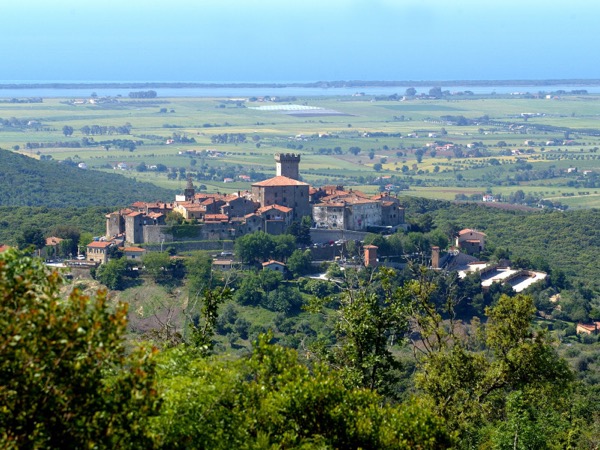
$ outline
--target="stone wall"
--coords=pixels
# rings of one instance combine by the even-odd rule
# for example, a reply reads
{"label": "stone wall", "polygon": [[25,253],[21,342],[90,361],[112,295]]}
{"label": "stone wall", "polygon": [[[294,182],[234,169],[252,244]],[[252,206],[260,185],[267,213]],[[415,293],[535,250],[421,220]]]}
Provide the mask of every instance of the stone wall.
{"label": "stone wall", "polygon": [[325,243],[331,241],[335,241],[343,239],[346,240],[356,240],[363,241],[367,233],[365,232],[345,230],[338,230],[316,229],[311,229],[310,232],[311,238],[314,243]]}

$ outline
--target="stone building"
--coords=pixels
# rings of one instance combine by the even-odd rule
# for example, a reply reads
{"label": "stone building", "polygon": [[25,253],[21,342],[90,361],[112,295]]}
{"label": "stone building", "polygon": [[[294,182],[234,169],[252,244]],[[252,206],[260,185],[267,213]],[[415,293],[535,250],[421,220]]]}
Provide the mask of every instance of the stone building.
{"label": "stone building", "polygon": [[276,176],[276,177],[252,184],[252,196],[262,207],[274,205],[278,205],[294,209],[293,220],[301,220],[302,216],[311,216],[311,209],[309,201],[309,184],[284,176]]}
{"label": "stone building", "polygon": [[299,166],[301,155],[297,154],[275,154],[276,168],[276,176],[282,176],[296,180],[300,180],[299,170]]}

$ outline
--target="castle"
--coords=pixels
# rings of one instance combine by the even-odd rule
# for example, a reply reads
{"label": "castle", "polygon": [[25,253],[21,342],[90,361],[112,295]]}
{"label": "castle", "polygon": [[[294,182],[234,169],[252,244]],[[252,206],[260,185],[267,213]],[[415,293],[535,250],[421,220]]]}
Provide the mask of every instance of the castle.
{"label": "castle", "polygon": [[137,202],[128,207],[106,215],[106,240],[119,239],[130,244],[171,242],[178,239],[177,230],[167,224],[167,214],[177,212],[185,219],[196,223],[197,227],[188,229],[185,237],[190,240],[228,240],[260,230],[272,234],[283,234],[292,222],[311,215],[315,227],[325,229],[365,231],[372,226],[395,227],[404,222],[404,210],[400,207],[398,199],[387,194],[368,196],[358,191],[346,191],[340,186],[327,186],[317,189],[300,180],[299,166],[301,158],[300,154],[275,154],[276,176],[272,178],[252,184],[251,191],[238,192],[234,194],[219,194],[197,193],[190,178],[182,195],[177,195],[174,202]]}

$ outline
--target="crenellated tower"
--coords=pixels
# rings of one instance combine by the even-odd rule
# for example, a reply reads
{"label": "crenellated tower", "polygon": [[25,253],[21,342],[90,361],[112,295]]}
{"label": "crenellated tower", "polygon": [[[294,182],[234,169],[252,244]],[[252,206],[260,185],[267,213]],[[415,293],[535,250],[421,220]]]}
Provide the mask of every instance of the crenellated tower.
{"label": "crenellated tower", "polygon": [[275,154],[276,168],[276,176],[284,176],[295,180],[299,180],[299,166],[301,155],[299,154],[291,154],[288,153],[284,154]]}

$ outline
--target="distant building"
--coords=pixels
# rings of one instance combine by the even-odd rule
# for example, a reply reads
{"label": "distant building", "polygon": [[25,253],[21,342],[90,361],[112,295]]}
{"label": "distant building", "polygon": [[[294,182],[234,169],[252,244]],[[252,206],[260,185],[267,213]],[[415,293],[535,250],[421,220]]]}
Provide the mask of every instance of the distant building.
{"label": "distant building", "polygon": [[486,235],[483,233],[473,229],[463,229],[457,234],[455,246],[469,253],[479,253],[483,251],[485,247],[485,241]]}
{"label": "distant building", "polygon": [[276,176],[276,177],[263,181],[252,184],[252,195],[254,199],[258,201],[261,207],[263,207],[277,204],[283,206],[293,209],[293,214],[294,220],[299,220],[304,216],[311,216],[311,208],[309,202],[309,186],[308,184],[286,176]]}
{"label": "distant building", "polygon": [[146,250],[142,248],[138,247],[122,247],[124,248],[120,248],[120,249],[123,253],[126,259],[138,261],[142,259],[146,252]]}
{"label": "distant building", "polygon": [[595,335],[598,334],[600,327],[600,322],[596,321],[597,322],[593,322],[590,324],[586,324],[578,323],[576,327],[576,333],[579,334],[591,334]]}
{"label": "distant building", "polygon": [[277,271],[281,273],[285,273],[286,267],[287,266],[283,263],[275,260],[269,260],[269,261],[262,263],[263,270],[270,270]]}
{"label": "distant building", "polygon": [[94,241],[87,245],[86,260],[88,261],[102,263],[106,263],[108,260],[108,251],[114,244],[108,241]]}

